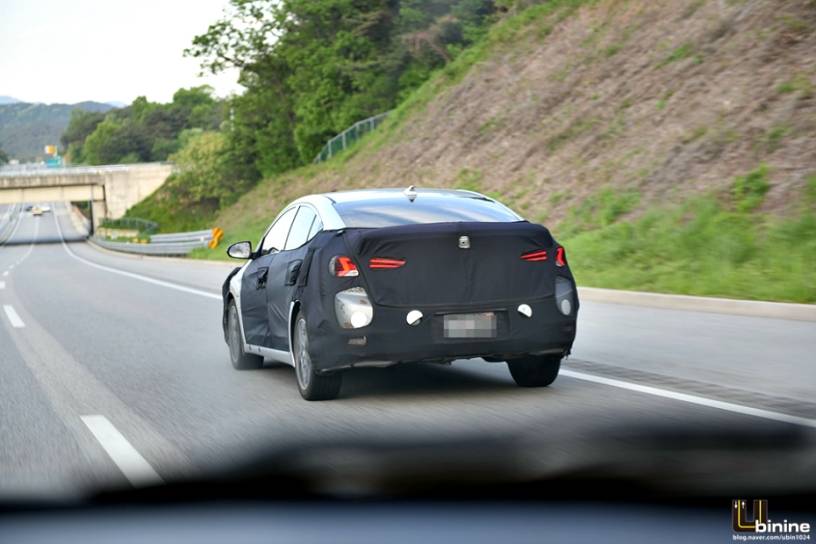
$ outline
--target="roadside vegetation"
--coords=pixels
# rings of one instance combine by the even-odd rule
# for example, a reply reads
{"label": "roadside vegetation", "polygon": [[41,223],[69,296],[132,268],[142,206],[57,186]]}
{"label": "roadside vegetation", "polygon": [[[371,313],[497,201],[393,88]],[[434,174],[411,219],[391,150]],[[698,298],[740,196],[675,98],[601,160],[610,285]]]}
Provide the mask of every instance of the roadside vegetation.
{"label": "roadside vegetation", "polygon": [[[733,179],[728,190],[697,195],[679,203],[656,204],[636,217],[627,218],[641,198],[637,192],[617,192],[607,187],[571,207],[564,219],[550,227],[567,250],[571,267],[580,285],[621,289],[749,299],[816,303],[816,172],[808,177],[802,199],[787,216],[757,212],[771,186],[773,173],[763,164]],[[224,250],[228,244],[243,240],[256,242],[279,207],[305,190],[291,192],[296,183],[310,184],[327,166],[312,166],[283,177],[276,189],[271,183],[253,192],[257,205],[244,201],[222,217],[228,226],[224,244],[216,250],[198,249],[191,257],[229,261]],[[474,172],[464,172],[456,187],[485,192]],[[501,200],[532,220],[537,220],[524,211],[524,195],[505,194]],[[564,196],[553,192],[553,205],[558,205]],[[272,212],[253,211],[268,204]]]}
{"label": "roadside vegetation", "polygon": [[86,164],[93,165],[164,161],[181,148],[185,141],[186,130],[218,130],[224,119],[225,103],[214,98],[208,86],[187,89],[179,89],[174,95],[172,102],[165,104],[151,102],[143,97],[136,98],[131,105],[106,112],[98,112],[76,109],[72,111],[69,125],[60,139],[68,161],[74,164]]}
{"label": "roadside vegetation", "polygon": [[[790,218],[755,212],[770,187],[767,168],[762,166],[734,180],[731,194],[696,196],[679,205],[656,206],[634,220],[608,223],[574,235],[568,235],[562,240],[568,249],[568,258],[580,284],[588,286],[727,297],[816,303],[816,175],[810,176],[804,198]],[[608,203],[594,214],[614,215],[617,209],[614,203]],[[589,223],[597,223],[597,218],[583,210],[576,210],[576,215]]]}
{"label": "roadside vegetation", "polygon": [[108,164],[170,160],[180,168],[159,191],[129,211],[127,215],[157,221],[162,231],[206,227],[221,208],[225,208],[261,180],[310,163],[327,140],[357,121],[393,109],[438,71],[482,39],[490,25],[513,3],[502,0],[404,0],[394,2],[379,0],[252,0],[233,0],[223,19],[212,24],[205,33],[195,38],[186,54],[200,60],[203,69],[216,73],[230,67],[240,68],[240,83],[247,89],[240,95],[217,101],[206,87],[178,90],[170,104],[156,104],[139,97],[129,106],[106,114],[75,111],[61,142],[73,164]]}
{"label": "roadside vegetation", "polygon": [[[182,135],[169,157],[179,165],[179,173],[128,214],[159,222],[163,231],[219,225],[227,231],[220,249],[197,251],[193,257],[224,259],[224,244],[245,239],[255,241],[283,204],[303,194],[371,186],[447,186],[476,190],[503,201],[533,221],[544,222],[567,247],[577,278],[583,285],[745,298],[816,302],[816,157],[811,153],[816,130],[812,52],[816,46],[816,16],[807,0],[734,2],[646,3],[617,0],[407,0],[391,3],[342,0],[234,1],[230,13],[196,40],[188,52],[212,71],[238,66],[247,93],[227,100],[221,125]],[[324,142],[358,120],[392,109],[382,127],[327,163],[310,164]]]}

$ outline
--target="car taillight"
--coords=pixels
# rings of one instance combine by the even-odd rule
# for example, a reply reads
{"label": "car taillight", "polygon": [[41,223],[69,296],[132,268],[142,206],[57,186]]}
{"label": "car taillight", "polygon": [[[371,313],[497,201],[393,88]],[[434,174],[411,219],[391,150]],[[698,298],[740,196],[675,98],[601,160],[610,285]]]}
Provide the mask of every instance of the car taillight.
{"label": "car taillight", "polygon": [[542,249],[543,250],[536,250],[524,253],[520,256],[523,261],[534,262],[546,261],[548,257],[547,251]]}
{"label": "car taillight", "polygon": [[400,268],[406,264],[405,260],[401,259],[385,258],[375,257],[370,259],[369,264],[370,269],[393,269]]}
{"label": "car taillight", "polygon": [[359,275],[358,269],[352,259],[346,256],[334,256],[330,262],[330,273],[337,277],[355,277]]}
{"label": "car taillight", "polygon": [[559,246],[556,251],[556,255],[555,260],[556,266],[563,267],[567,265],[567,261],[565,251],[563,247]]}

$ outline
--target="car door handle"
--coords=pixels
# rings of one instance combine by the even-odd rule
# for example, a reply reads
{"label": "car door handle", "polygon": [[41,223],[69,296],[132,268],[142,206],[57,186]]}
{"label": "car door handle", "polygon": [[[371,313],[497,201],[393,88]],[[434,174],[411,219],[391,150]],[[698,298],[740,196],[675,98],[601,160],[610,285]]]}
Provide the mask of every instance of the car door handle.
{"label": "car door handle", "polygon": [[268,275],[268,267],[262,267],[258,269],[258,274],[256,282],[256,289],[262,289],[266,287]]}
{"label": "car door handle", "polygon": [[286,276],[285,285],[290,286],[295,284],[299,275],[303,260],[296,260],[289,263]]}

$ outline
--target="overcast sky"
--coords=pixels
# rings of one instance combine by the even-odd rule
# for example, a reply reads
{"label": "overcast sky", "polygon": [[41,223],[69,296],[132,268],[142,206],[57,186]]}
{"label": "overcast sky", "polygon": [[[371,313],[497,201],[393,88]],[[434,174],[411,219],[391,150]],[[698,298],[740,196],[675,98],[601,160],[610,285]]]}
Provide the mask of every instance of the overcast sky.
{"label": "overcast sky", "polygon": [[182,55],[194,36],[205,32],[209,24],[219,19],[227,0],[0,0],[0,95],[8,95],[24,101],[54,103],[73,103],[85,100],[129,102],[143,94],[153,101],[169,101],[178,87],[211,84],[221,96],[240,91],[236,72],[200,78],[198,61]]}

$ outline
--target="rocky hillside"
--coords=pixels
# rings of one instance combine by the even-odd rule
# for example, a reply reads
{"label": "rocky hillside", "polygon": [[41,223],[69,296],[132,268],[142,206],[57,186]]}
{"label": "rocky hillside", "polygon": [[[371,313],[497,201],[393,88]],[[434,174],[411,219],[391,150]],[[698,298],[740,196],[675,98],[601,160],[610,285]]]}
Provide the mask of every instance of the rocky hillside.
{"label": "rocky hillside", "polygon": [[[816,246],[816,45],[816,4],[811,0],[775,0],[603,1],[554,0],[510,15],[492,29],[488,40],[463,54],[404,103],[379,132],[334,161],[267,180],[216,219],[235,238],[257,233],[288,200],[305,193],[366,186],[455,186],[479,190],[507,201],[529,219],[546,223],[561,239],[573,240],[573,261],[585,265],[576,272],[582,283],[683,292],[816,301]],[[773,272],[763,263],[769,250],[790,244],[781,269]],[[619,259],[645,257],[639,275],[616,269]],[[758,274],[784,282],[782,290],[756,288]],[[686,247],[688,262],[674,260],[671,243]],[[635,242],[655,246],[649,255],[638,255]]]}

